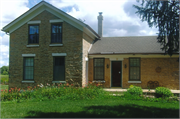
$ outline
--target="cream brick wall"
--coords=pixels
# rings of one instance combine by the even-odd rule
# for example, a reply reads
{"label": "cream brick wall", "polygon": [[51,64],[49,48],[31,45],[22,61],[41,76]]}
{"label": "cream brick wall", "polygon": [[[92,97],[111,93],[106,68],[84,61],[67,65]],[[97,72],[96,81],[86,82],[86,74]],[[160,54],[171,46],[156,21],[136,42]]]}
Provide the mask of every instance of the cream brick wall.
{"label": "cream brick wall", "polygon": [[[148,81],[158,81],[160,86],[166,87],[172,89],[179,89],[179,62],[177,62],[178,58],[141,58],[141,83],[128,83],[129,79],[129,58],[124,58],[122,64],[122,70],[123,74],[122,79],[122,88],[129,88],[130,85],[135,85],[140,86],[147,89],[147,85]],[[105,58],[105,79],[106,83],[105,83],[104,87],[109,88],[110,86],[110,82],[111,78],[110,74],[111,70],[107,68],[106,67],[107,64],[111,65],[109,58]],[[92,81],[93,81],[93,58],[92,58],[90,59],[89,60],[89,67],[88,71],[89,75],[89,80]],[[158,67],[161,67],[161,71],[162,72],[158,73],[154,70]],[[127,68],[125,68],[125,63],[127,66]],[[111,67],[110,65],[109,67]]]}
{"label": "cream brick wall", "polygon": [[88,51],[90,47],[93,42],[94,39],[93,39],[90,37],[85,33],[83,33],[82,46],[83,51],[82,60],[82,85],[85,86],[88,84],[88,79],[87,74],[88,76],[87,72],[88,73],[87,69],[88,70],[87,66],[88,68],[88,61],[85,61],[85,57],[89,58],[88,57]]}

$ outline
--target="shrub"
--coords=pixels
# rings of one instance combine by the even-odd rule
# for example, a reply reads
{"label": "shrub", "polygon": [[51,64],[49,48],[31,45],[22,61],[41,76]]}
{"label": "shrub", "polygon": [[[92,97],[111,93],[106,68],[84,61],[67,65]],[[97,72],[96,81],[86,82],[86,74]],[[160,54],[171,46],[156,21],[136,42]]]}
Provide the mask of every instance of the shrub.
{"label": "shrub", "polygon": [[109,93],[103,90],[100,86],[96,85],[97,86],[90,85],[86,87],[78,88],[73,86],[73,84],[69,85],[68,83],[66,84],[61,84],[61,83],[57,85],[57,86],[53,84],[51,87],[50,84],[45,85],[41,84],[36,87],[36,86],[33,88],[29,86],[28,85],[27,90],[23,90],[15,88],[16,89],[12,88],[9,91],[5,90],[1,90],[1,99],[2,101],[6,101],[17,100],[17,101],[25,99],[33,99],[41,101],[48,99],[55,99],[57,98],[61,100],[76,100],[87,99],[104,98],[108,98],[109,94]]}
{"label": "shrub", "polygon": [[170,90],[170,89],[163,87],[157,87],[155,90],[155,97],[159,98],[160,97],[167,98],[174,95],[172,93]]}
{"label": "shrub", "polygon": [[131,85],[130,88],[127,89],[127,93],[128,93],[135,96],[135,95],[138,96],[142,95],[143,93],[143,92],[141,87]]}

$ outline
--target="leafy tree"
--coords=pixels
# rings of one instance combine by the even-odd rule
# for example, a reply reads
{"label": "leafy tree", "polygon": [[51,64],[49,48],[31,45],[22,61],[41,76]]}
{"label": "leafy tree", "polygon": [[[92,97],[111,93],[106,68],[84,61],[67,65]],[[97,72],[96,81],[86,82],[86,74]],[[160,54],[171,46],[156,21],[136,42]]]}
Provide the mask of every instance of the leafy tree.
{"label": "leafy tree", "polygon": [[[141,20],[143,21],[147,21],[147,22],[150,28],[151,27],[155,26],[157,28],[158,26],[159,31],[157,39],[160,44],[164,47],[160,48],[164,51],[165,51],[165,54],[170,54],[168,55],[172,56],[172,54],[179,51],[179,10],[179,1],[177,0],[159,1],[155,0],[141,0],[141,6],[133,5],[137,10],[136,13],[139,15]],[[136,1],[139,2],[139,0]]]}
{"label": "leafy tree", "polygon": [[6,75],[8,75],[9,71],[9,66],[2,66],[1,69],[1,74]]}

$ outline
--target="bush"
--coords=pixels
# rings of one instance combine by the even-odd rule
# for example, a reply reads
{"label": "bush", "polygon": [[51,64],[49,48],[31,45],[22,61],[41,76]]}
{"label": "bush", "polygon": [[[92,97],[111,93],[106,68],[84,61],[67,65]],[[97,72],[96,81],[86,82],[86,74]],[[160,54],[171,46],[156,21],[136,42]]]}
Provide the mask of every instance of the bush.
{"label": "bush", "polygon": [[49,84],[45,85],[41,84],[36,88],[36,86],[33,88],[29,86],[28,85],[27,90],[18,89],[16,88],[11,88],[8,92],[7,88],[6,90],[1,89],[1,101],[7,101],[18,100],[16,101],[27,99],[34,99],[40,101],[42,101],[48,99],[55,99],[57,98],[61,100],[77,100],[88,99],[92,99],[99,98],[97,99],[108,98],[109,96],[109,92],[104,91],[99,85],[90,85],[86,87],[80,87],[78,88],[73,86],[73,84],[69,85],[67,82],[67,84],[63,84],[59,83],[61,84],[57,84],[57,86],[53,84],[52,86]]}
{"label": "bush", "polygon": [[157,87],[155,90],[155,97],[159,98],[160,97],[167,98],[174,95],[172,93],[170,90],[170,89],[163,87]]}
{"label": "bush", "polygon": [[127,93],[128,93],[134,96],[139,96],[143,94],[142,88],[140,87],[131,85],[130,88],[127,89]]}

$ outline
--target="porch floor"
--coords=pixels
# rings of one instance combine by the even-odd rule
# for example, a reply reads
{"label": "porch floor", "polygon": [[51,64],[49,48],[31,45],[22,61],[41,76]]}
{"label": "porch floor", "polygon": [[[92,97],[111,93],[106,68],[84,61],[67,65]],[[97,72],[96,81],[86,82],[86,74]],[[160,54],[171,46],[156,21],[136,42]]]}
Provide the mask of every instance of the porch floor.
{"label": "porch floor", "polygon": [[[115,88],[104,88],[105,91],[114,92],[123,92],[127,91],[127,89]],[[155,89],[150,89],[150,92],[149,89],[142,89],[144,93],[147,92],[151,93],[155,93]],[[180,90],[171,90],[172,93],[178,94],[179,93],[180,95]]]}

